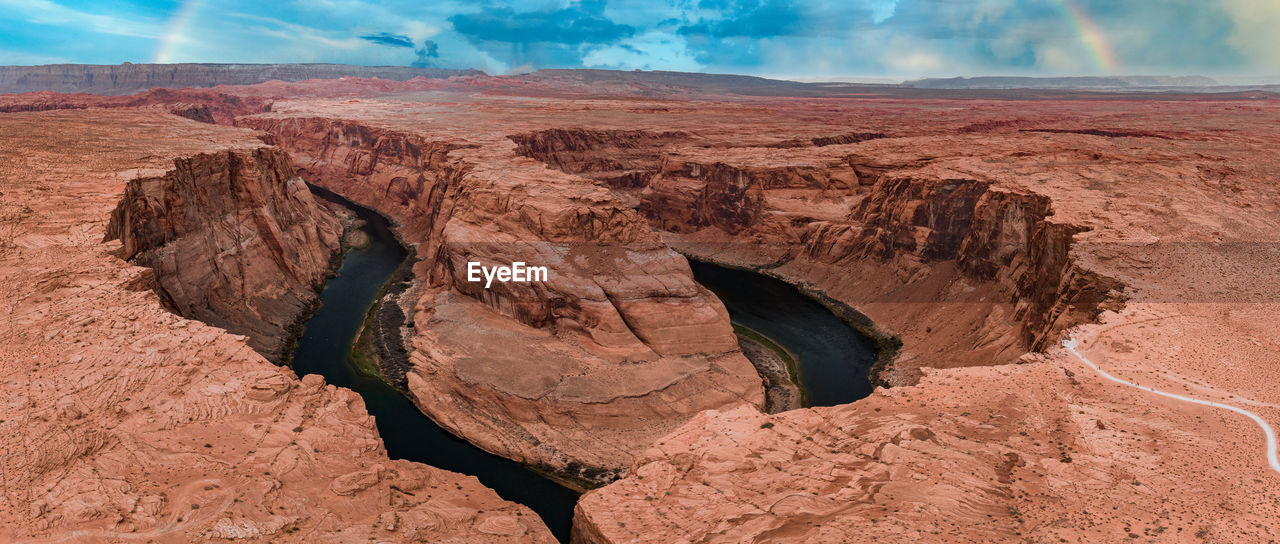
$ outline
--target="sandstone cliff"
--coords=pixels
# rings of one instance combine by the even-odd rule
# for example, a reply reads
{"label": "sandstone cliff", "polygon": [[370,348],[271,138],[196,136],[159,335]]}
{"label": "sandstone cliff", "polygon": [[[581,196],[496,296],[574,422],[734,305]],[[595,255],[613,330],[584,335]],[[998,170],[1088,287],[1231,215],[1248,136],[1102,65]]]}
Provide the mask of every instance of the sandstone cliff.
{"label": "sandstone cliff", "polygon": [[129,182],[107,228],[107,240],[121,240],[121,258],[154,270],[155,288],[165,305],[178,314],[248,336],[251,347],[271,360],[282,360],[291,323],[311,304],[329,269],[329,262],[338,250],[342,227],[329,211],[318,205],[284,153],[272,147],[198,155],[174,160],[174,169],[159,177],[142,177]]}
{"label": "sandstone cliff", "polygon": [[1018,305],[1014,318],[1019,321],[1019,338],[1029,349],[1041,350],[1057,342],[1062,331],[1094,319],[1110,302],[1118,302],[1120,283],[1091,271],[1082,270],[1068,257],[1074,235],[1088,228],[1053,222],[1050,200],[1042,195],[993,189],[990,181],[885,175],[851,213],[847,222],[824,222],[812,225],[805,238],[804,255],[820,262],[832,264],[867,258],[882,260],[913,258],[922,264],[953,260],[961,272],[973,280],[1006,286]]}
{"label": "sandstone cliff", "polygon": [[[406,328],[412,366],[404,384],[417,404],[438,423],[489,451],[590,482],[608,482],[625,468],[635,453],[701,410],[744,403],[760,406],[764,400],[761,379],[740,352],[722,304],[693,280],[685,260],[665,246],[636,212],[604,188],[515,157],[516,145],[499,133],[482,140],[448,141],[404,128],[304,116],[266,115],[242,118],[238,123],[265,131],[265,139],[290,151],[305,178],[393,218],[404,241],[416,247],[415,287],[400,299],[412,326]],[[469,260],[491,266],[519,261],[551,268],[548,282],[497,284],[488,289],[465,278]],[[540,143],[526,141],[527,153],[555,145],[565,134]]]}

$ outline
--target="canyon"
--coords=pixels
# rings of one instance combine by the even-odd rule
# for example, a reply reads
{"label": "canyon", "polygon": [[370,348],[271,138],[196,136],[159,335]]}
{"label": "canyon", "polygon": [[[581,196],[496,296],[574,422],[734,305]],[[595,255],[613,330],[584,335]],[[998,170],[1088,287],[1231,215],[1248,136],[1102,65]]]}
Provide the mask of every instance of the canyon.
{"label": "canyon", "polygon": [[[586,71],[447,81],[303,81],[103,98],[43,93],[5,96],[0,248],[9,318],[4,360],[13,399],[0,424],[16,448],[6,458],[5,515],[12,538],[138,534],[184,541],[234,536],[265,540],[552,540],[536,515],[461,475],[388,457],[358,396],[270,364],[339,252],[340,224],[306,192],[306,181],[384,214],[414,257],[409,287],[390,302],[402,315],[407,368],[388,375],[436,424],[482,448],[590,488],[576,505],[574,542],[908,541],[1248,541],[1280,537],[1262,433],[1240,414],[1170,400],[1107,382],[1060,344],[1069,337],[1106,372],[1151,387],[1243,406],[1280,423],[1275,374],[1277,185],[1278,104],[1272,95],[1117,96],[1066,92],[1037,97],[877,91],[861,97],[721,91],[672,79],[626,92],[633,75]],[[751,270],[793,284],[866,333],[880,348],[870,396],[852,403],[765,414],[762,379],[742,352],[721,301],[693,279],[687,258]],[[468,262],[548,266],[546,282],[477,284],[467,281]]]}

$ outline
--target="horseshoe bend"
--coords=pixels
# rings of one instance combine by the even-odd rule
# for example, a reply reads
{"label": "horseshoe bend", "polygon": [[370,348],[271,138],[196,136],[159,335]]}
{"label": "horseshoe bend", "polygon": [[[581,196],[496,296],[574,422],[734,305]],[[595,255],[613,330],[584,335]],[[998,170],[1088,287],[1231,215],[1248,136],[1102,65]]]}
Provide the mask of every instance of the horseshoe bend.
{"label": "horseshoe bend", "polygon": [[[1269,91],[988,89],[798,83],[705,74],[555,70],[505,76],[434,71],[413,79],[294,65],[289,82],[255,79],[231,65],[173,65],[175,89],[83,88],[104,95],[27,92],[0,95],[0,363],[3,367],[0,540],[23,542],[425,542],[1263,541],[1280,537],[1268,434],[1240,409],[1280,425],[1277,371],[1280,99]],[[31,67],[0,67],[0,81],[70,92],[71,65],[33,77]],[[120,81],[155,81],[154,64],[120,67]]]}

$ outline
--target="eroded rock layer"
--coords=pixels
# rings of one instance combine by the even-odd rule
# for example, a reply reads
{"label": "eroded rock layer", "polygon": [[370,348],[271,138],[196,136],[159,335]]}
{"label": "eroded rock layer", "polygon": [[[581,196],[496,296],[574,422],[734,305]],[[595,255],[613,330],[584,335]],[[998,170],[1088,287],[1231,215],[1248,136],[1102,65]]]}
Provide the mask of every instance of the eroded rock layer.
{"label": "eroded rock layer", "polygon": [[[247,338],[168,312],[153,289],[155,272],[120,259],[123,252],[176,252],[197,257],[180,263],[179,274],[218,278],[210,269],[232,263],[203,258],[238,252],[245,273],[230,277],[252,283],[267,277],[291,283],[290,271],[273,260],[278,250],[296,267],[314,257],[321,273],[329,249],[315,238],[328,219],[314,212],[277,150],[264,146],[247,131],[194,122],[159,111],[123,109],[4,114],[0,121],[0,274],[2,396],[7,404],[0,425],[6,452],[0,458],[0,540],[8,542],[222,541],[273,542],[428,541],[439,542],[554,542],[531,510],[505,501],[472,478],[411,462],[390,460],[359,395],[273,365],[249,347]],[[102,241],[121,194],[129,194],[115,224],[127,243]],[[242,245],[215,245],[240,233]]]}
{"label": "eroded rock layer", "polygon": [[262,148],[246,151],[228,151],[176,159],[173,168],[163,176],[130,180],[107,228],[107,240],[121,240],[122,258],[152,269],[162,301],[179,314],[247,336],[251,347],[270,359],[281,360],[291,324],[312,303],[329,270],[329,262],[338,250],[342,228],[335,217],[316,203],[302,179],[296,176],[288,157],[276,148]]}

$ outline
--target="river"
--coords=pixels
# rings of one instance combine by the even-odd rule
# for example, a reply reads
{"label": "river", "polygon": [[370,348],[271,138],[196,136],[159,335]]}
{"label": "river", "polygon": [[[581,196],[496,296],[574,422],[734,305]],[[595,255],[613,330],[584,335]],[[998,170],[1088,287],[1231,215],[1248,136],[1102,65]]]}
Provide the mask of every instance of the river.
{"label": "river", "polygon": [[732,322],[756,331],[784,347],[796,357],[802,386],[807,390],[809,403],[814,406],[830,406],[852,402],[870,395],[873,389],[869,379],[869,372],[876,359],[875,343],[818,302],[806,296],[789,284],[762,274],[722,267],[714,264],[691,260],[690,264],[696,280],[714,292],[726,306]]}
{"label": "river", "polygon": [[[391,458],[405,459],[472,476],[507,500],[523,504],[536,511],[559,540],[567,542],[578,494],[513,461],[488,453],[440,428],[405,396],[382,379],[356,371],[351,348],[374,301],[409,253],[396,239],[385,217],[322,190],[316,193],[352,208],[365,223],[363,227],[370,240],[366,247],[349,249],[336,276],[326,281],[318,310],[309,318],[292,355],[292,365],[297,375],[320,374],[332,385],[349,388],[362,396]],[[813,405],[834,405],[865,397],[872,389],[866,377],[875,355],[872,343],[821,305],[780,281],[754,273],[733,270],[706,263],[691,262],[696,278],[724,300],[733,321],[763,334],[796,354],[803,384]]]}
{"label": "river", "polygon": [[292,366],[298,375],[321,374],[328,383],[353,390],[363,397],[368,411],[373,416],[390,457],[419,462],[443,469],[474,476],[505,499],[525,505],[536,511],[560,541],[567,542],[578,494],[513,461],[486,452],[440,428],[400,392],[381,379],[357,372],[352,362],[352,346],[369,309],[382,288],[409,254],[397,241],[383,216],[332,195],[327,196],[355,210],[365,224],[364,229],[370,239],[368,246],[348,251],[336,276],[327,281],[321,295],[321,305],[307,322],[292,357]]}

